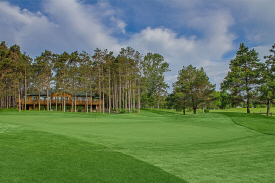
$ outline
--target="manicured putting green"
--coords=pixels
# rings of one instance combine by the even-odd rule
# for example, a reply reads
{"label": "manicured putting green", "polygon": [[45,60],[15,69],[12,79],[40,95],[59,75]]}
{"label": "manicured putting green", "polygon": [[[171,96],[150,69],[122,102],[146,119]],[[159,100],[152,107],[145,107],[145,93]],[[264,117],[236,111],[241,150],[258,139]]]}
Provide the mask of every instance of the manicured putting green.
{"label": "manicured putting green", "polygon": [[[172,112],[143,110],[141,114],[108,114],[102,115],[98,114],[47,112],[28,111],[20,113],[0,111],[0,138],[5,140],[0,141],[1,150],[0,154],[1,162],[0,171],[5,172],[5,176],[0,178],[0,182],[12,182],[18,180],[41,182],[74,182],[78,180],[82,182],[192,182],[275,182],[274,174],[275,164],[275,137],[272,133],[274,129],[274,118],[257,115],[257,120],[252,121],[252,115],[233,113],[229,115],[222,113],[214,113],[190,115],[185,116]],[[250,121],[250,123],[240,124],[245,121]],[[255,125],[259,121],[262,125]]]}

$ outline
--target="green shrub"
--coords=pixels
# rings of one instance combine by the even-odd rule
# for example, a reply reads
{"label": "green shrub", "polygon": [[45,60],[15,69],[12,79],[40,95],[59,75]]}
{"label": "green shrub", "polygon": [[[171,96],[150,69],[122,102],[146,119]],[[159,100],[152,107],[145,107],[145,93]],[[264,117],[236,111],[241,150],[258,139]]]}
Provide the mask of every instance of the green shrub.
{"label": "green shrub", "polygon": [[209,109],[204,109],[205,114],[206,113],[209,113]]}
{"label": "green shrub", "polygon": [[[10,108],[6,109],[8,108],[4,108],[0,110],[0,111],[5,112],[18,112],[19,110],[15,108]],[[22,109],[21,108],[21,110],[22,110]]]}
{"label": "green shrub", "polygon": [[257,105],[256,107],[257,109],[261,108],[261,105]]}
{"label": "green shrub", "polygon": [[122,109],[120,112],[120,114],[122,114],[126,113],[126,110]]}

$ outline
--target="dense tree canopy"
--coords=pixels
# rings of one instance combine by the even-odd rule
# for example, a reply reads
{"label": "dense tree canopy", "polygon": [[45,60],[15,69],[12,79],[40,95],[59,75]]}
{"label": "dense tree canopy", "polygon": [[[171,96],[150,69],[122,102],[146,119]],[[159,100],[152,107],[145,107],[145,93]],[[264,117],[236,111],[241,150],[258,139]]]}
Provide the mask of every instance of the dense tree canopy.
{"label": "dense tree canopy", "polygon": [[[195,113],[198,108],[226,108],[244,103],[249,114],[251,105],[259,103],[267,105],[267,113],[268,115],[270,106],[275,101],[275,44],[273,45],[269,55],[264,57],[265,63],[259,62],[258,54],[255,49],[250,49],[242,43],[241,43],[234,59],[229,62],[229,71],[221,84],[221,91],[215,91],[215,85],[211,84],[203,68],[198,69],[191,65],[185,66],[179,71],[177,80],[173,85],[173,89],[172,93],[168,95],[167,90],[169,87],[165,81],[164,74],[169,71],[169,64],[165,61],[162,55],[155,53],[147,53],[144,57],[137,51],[130,47],[122,48],[118,55],[115,57],[112,51],[104,50],[97,48],[92,55],[84,51],[80,52],[76,51],[71,53],[65,52],[57,54],[47,50],[43,52],[33,60],[25,53],[21,53],[20,46],[16,45],[8,47],[3,40],[0,45],[0,108],[18,107],[19,111],[22,109],[26,110],[26,101],[24,107],[20,104],[22,99],[26,100],[27,93],[34,92],[39,92],[39,98],[42,91],[46,90],[47,110],[51,110],[50,89],[56,89],[61,97],[63,111],[65,111],[67,103],[70,102],[71,110],[76,112],[76,93],[81,92],[86,94],[86,106],[88,106],[88,94],[96,95],[98,100],[105,106],[99,109],[101,113],[115,111],[126,112],[140,112],[141,105],[144,107],[158,108],[163,107],[172,107],[185,113],[186,109],[191,109]],[[73,95],[72,101],[67,101],[65,97],[65,92]],[[92,105],[89,110],[92,112]],[[85,112],[89,112],[87,107]]]}
{"label": "dense tree canopy", "polygon": [[203,68],[197,69],[191,65],[190,65],[186,67],[185,68],[184,66],[182,70],[180,70],[178,75],[177,80],[173,85],[173,89],[174,97],[176,105],[176,108],[181,108],[183,109],[183,113],[185,114],[185,110],[187,106],[188,106],[193,109],[194,113],[196,113],[197,108],[200,107],[204,108],[208,103],[214,100],[215,85],[211,84],[208,77],[204,71]]}
{"label": "dense tree canopy", "polygon": [[[39,93],[39,99],[41,90],[47,90],[47,95],[45,98],[47,101],[47,110],[50,110],[50,89],[55,89],[61,97],[63,110],[65,113],[66,107],[65,91],[74,95],[78,92],[82,92],[86,93],[86,101],[88,104],[87,94],[92,93],[97,94],[100,102],[104,104],[103,110],[99,108],[100,112],[104,113],[106,108],[111,113],[111,109],[121,111],[136,112],[140,112],[141,94],[150,91],[159,102],[168,85],[164,81],[163,72],[167,72],[169,66],[166,62],[162,63],[164,59],[161,55],[149,53],[153,58],[144,61],[142,55],[137,51],[130,47],[122,48],[117,57],[107,50],[101,50],[97,48],[93,56],[84,51],[80,53],[76,51],[71,53],[64,52],[60,54],[55,54],[47,49],[33,60],[25,54],[22,54],[18,45],[14,45],[9,48],[6,46],[5,42],[1,42],[0,49],[0,56],[1,81],[0,83],[1,91],[0,95],[1,107],[16,107],[18,99],[20,104],[23,94],[22,92],[25,88],[25,99],[26,93],[35,91]],[[147,89],[149,83],[145,74],[146,69],[149,69],[149,64],[147,68],[143,67],[142,63],[149,63],[149,60],[153,62],[152,69],[154,76],[151,81],[150,86],[156,87],[153,89]],[[76,107],[73,104],[73,98],[71,104],[71,111],[76,111]],[[151,105],[149,101],[145,100],[144,102]],[[40,99],[39,101],[39,110],[40,108]],[[156,103],[151,104],[156,106]]]}
{"label": "dense tree canopy", "polygon": [[159,54],[147,53],[147,54],[144,58],[144,60],[142,66],[143,73],[143,77],[145,88],[145,93],[143,94],[147,95],[143,98],[147,98],[147,104],[152,107],[153,106],[157,104],[159,109],[160,99],[161,99],[161,95],[165,94],[166,89],[170,87],[165,83],[164,78],[164,73],[170,71],[169,69],[169,65],[166,61],[165,63],[163,56]]}

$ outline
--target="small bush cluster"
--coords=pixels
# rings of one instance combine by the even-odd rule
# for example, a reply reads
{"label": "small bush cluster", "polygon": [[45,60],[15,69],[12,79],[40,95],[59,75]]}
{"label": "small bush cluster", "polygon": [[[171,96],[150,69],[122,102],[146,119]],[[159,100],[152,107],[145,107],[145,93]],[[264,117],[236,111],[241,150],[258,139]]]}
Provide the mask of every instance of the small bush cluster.
{"label": "small bush cluster", "polygon": [[209,109],[204,109],[204,113],[209,113]]}
{"label": "small bush cluster", "polygon": [[122,114],[126,113],[126,110],[122,109],[120,112],[120,114]]}

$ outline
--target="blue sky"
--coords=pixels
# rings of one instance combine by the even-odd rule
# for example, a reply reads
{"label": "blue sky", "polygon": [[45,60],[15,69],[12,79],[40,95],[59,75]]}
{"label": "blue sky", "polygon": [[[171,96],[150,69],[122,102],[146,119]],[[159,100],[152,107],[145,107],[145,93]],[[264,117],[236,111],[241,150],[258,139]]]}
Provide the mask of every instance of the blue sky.
{"label": "blue sky", "polygon": [[166,74],[166,81],[170,84],[176,81],[177,73],[182,67],[191,64],[197,67],[203,67],[209,77],[211,82],[217,84],[217,89],[228,71],[229,59],[233,59],[240,43],[244,42],[249,48],[255,48],[259,53],[259,58],[263,61],[263,56],[269,54],[269,50],[275,42],[275,21],[274,17],[275,1],[271,0],[0,0],[0,40],[5,42],[10,46],[14,44],[20,45],[21,49],[32,57],[38,56],[46,49],[56,53],[79,51],[84,50],[92,54],[96,48],[107,49],[117,54],[121,48],[130,46],[144,55],[148,52],[160,53],[170,65],[171,72]]}

